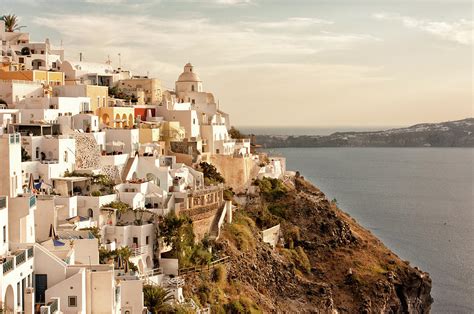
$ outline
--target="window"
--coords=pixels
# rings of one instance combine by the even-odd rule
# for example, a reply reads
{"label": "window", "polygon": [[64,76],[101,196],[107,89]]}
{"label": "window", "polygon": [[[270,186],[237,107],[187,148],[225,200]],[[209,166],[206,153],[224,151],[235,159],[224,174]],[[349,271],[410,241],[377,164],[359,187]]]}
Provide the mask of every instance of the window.
{"label": "window", "polygon": [[194,84],[193,86],[192,84],[191,89],[194,93],[195,89]]}
{"label": "window", "polygon": [[24,57],[20,57],[19,59],[19,63],[24,63]]}
{"label": "window", "polygon": [[64,151],[64,162],[68,162],[68,152],[66,151]]}
{"label": "window", "polygon": [[149,243],[149,236],[146,236],[146,245],[150,244]]}
{"label": "window", "polygon": [[77,296],[68,296],[68,306],[71,307],[77,307]]}
{"label": "window", "polygon": [[39,147],[36,147],[36,159],[40,158],[39,157]]}
{"label": "window", "polygon": [[196,124],[195,119],[194,117],[193,120],[193,124]]}
{"label": "window", "polygon": [[91,219],[93,216],[93,210],[94,209],[90,208],[88,210],[88,215]]}
{"label": "window", "polygon": [[3,243],[6,243],[7,241],[7,239],[6,226],[3,226]]}
{"label": "window", "polygon": [[57,65],[56,62],[52,62],[52,67],[55,68],[56,68]]}

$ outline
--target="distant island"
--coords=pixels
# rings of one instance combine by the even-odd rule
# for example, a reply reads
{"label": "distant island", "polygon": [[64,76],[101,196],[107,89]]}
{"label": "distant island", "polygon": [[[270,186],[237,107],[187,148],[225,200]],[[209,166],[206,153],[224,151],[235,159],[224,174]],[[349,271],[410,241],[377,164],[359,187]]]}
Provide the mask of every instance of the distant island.
{"label": "distant island", "polygon": [[399,128],[380,131],[360,132],[337,132],[326,136],[310,135],[293,136],[265,135],[255,135],[255,142],[265,148],[300,147],[474,147],[474,118],[467,118],[462,120],[437,123],[428,123],[418,124],[405,128]]}

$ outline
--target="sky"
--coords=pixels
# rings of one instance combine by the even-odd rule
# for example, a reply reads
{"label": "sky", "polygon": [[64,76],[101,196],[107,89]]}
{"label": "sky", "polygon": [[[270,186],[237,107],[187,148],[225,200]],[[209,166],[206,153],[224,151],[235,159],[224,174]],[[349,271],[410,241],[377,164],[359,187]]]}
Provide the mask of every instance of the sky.
{"label": "sky", "polygon": [[161,79],[165,88],[172,89],[185,63],[191,62],[202,80],[205,91],[214,93],[221,109],[231,114],[231,124],[239,126],[286,127],[345,127],[406,126],[423,122],[436,122],[473,117],[473,7],[471,1],[439,0],[210,0],[0,0],[0,15],[11,13],[18,15],[25,31],[29,32],[34,42],[49,38],[54,45],[64,44],[67,59],[78,60],[81,51],[85,61],[104,62],[110,58],[114,66],[119,67],[118,56],[120,52],[122,68],[130,69],[136,75],[147,75]]}

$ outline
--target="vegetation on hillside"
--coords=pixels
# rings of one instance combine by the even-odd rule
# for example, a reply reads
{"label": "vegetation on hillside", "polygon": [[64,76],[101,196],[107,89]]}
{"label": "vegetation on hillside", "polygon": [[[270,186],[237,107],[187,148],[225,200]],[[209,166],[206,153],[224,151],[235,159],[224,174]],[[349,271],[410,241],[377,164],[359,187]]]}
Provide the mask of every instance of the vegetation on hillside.
{"label": "vegetation on hillside", "polygon": [[209,264],[212,258],[212,255],[209,250],[209,242],[204,239],[203,241],[196,243],[191,220],[189,217],[179,217],[171,213],[160,222],[159,226],[160,234],[166,244],[172,246],[172,251],[168,253],[171,257],[178,258],[180,267],[201,266]]}
{"label": "vegetation on hillside", "polygon": [[206,162],[200,162],[199,165],[199,171],[203,172],[205,183],[207,185],[215,185],[221,183],[225,183],[225,180],[223,176],[218,172],[216,167],[213,165]]}

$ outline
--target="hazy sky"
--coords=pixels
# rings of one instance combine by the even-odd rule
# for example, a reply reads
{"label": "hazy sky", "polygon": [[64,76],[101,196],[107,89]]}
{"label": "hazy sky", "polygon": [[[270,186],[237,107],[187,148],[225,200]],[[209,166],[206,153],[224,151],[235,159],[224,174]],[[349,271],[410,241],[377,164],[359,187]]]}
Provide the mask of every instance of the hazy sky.
{"label": "hazy sky", "polygon": [[48,37],[54,45],[63,42],[67,58],[78,59],[79,52],[83,52],[86,61],[105,62],[109,54],[114,65],[118,66],[118,52],[122,57],[122,67],[131,69],[136,74],[148,74],[161,79],[165,87],[172,88],[185,63],[191,61],[203,81],[205,90],[213,92],[220,101],[221,108],[231,114],[232,124],[239,126],[313,126],[317,127],[358,126],[399,126],[417,123],[460,119],[473,116],[473,9],[471,1],[441,0],[344,0],[281,1],[259,0],[60,0],[0,0],[0,14],[16,13],[34,40],[43,40]]}

